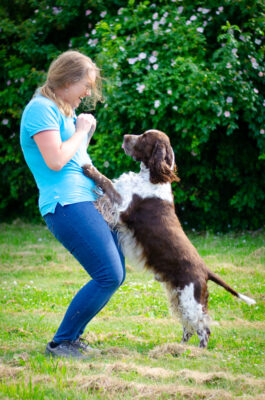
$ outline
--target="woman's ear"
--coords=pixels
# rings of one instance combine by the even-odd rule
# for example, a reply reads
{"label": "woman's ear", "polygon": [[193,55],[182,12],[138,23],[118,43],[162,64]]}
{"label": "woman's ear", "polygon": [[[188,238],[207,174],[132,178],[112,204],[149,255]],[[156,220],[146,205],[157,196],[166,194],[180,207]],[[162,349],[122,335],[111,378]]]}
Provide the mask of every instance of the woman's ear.
{"label": "woman's ear", "polygon": [[[164,183],[168,182],[172,183],[174,181],[178,182],[180,180],[174,172],[176,170],[175,163],[172,170],[171,166],[173,149],[169,146],[167,146],[163,143],[157,142],[154,147],[151,158],[149,161],[148,165],[150,172],[150,179],[151,183]],[[171,154],[168,153],[171,152]]]}

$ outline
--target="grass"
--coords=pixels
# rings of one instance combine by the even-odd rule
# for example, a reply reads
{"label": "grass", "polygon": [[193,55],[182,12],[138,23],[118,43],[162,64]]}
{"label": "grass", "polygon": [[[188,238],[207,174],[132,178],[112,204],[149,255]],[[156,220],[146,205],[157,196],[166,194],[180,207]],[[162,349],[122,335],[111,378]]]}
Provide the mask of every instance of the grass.
{"label": "grass", "polygon": [[78,289],[87,282],[88,276],[77,263],[52,236],[44,226],[27,224],[17,221],[12,224],[0,224],[0,240],[1,290],[0,330],[1,334],[0,349],[0,399],[51,399],[55,400],[110,399],[193,399],[264,399],[265,386],[264,373],[264,291],[265,231],[221,235],[192,233],[188,235],[209,267],[220,275],[237,290],[256,299],[257,304],[251,307],[240,301],[213,283],[209,283],[209,310],[214,323],[208,349],[202,350],[198,348],[198,338],[192,338],[188,346],[179,345],[182,332],[181,325],[169,313],[166,295],[162,286],[154,280],[151,274],[134,271],[128,268],[126,281],[99,315],[90,323],[85,335],[92,345],[102,350],[101,356],[84,361],[69,361],[50,358],[44,355],[46,343],[52,338],[68,304]]}

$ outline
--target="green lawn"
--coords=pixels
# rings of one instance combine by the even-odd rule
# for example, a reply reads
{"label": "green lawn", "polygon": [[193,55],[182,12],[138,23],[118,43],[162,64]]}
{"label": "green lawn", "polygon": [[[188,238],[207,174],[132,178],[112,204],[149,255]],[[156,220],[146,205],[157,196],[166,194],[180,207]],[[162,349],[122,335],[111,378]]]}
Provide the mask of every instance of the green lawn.
{"label": "green lawn", "polygon": [[265,231],[221,235],[192,233],[188,235],[209,267],[240,292],[254,298],[258,303],[252,307],[235,298],[220,287],[210,282],[209,312],[213,320],[212,333],[207,351],[198,349],[198,337],[192,338],[188,347],[180,344],[182,329],[180,323],[170,315],[166,296],[163,286],[153,279],[152,274],[133,271],[129,266],[126,281],[99,315],[90,324],[84,335],[92,345],[102,350],[101,356],[84,361],[71,361],[52,359],[44,355],[46,343],[52,338],[68,304],[76,292],[88,279],[87,274],[53,237],[43,225],[24,224],[18,220],[12,224],[0,224],[0,229],[1,311],[0,373],[1,377],[0,399],[69,399],[73,400],[88,399],[229,399],[264,399],[265,385],[264,375],[265,367],[264,277],[265,257]]}

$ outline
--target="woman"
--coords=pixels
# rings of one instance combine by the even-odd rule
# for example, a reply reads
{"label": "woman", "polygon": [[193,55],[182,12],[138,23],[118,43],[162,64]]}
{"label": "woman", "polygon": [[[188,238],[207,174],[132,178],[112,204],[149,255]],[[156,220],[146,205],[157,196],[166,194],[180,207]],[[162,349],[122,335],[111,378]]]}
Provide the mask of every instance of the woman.
{"label": "woman", "polygon": [[74,297],[52,341],[47,344],[46,352],[58,356],[82,358],[93,351],[80,337],[89,321],[105,306],[113,294],[125,279],[125,271],[124,258],[118,245],[116,233],[111,231],[92,203],[96,199],[94,182],[83,175],[81,165],[92,162],[87,153],[87,147],[96,128],[96,121],[92,114],[81,114],[76,118],[75,111],[84,97],[94,98],[94,103],[100,99],[100,86],[101,80],[99,70],[90,58],[77,51],[67,51],[54,60],[50,66],[45,84],[40,88],[24,110],[21,122],[20,140],[25,159],[34,177],[39,190],[39,205],[40,211],[50,231],[76,258],[92,278]]}

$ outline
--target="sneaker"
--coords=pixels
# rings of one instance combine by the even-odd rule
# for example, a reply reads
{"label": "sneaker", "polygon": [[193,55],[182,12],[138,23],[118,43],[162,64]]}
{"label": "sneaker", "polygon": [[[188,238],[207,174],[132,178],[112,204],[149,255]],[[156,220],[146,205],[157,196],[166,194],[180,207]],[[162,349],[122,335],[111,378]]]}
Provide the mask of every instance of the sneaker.
{"label": "sneaker", "polygon": [[82,338],[78,338],[78,339],[72,342],[72,345],[86,355],[92,355],[90,356],[96,355],[98,355],[102,352],[98,349],[95,349],[89,346],[89,342],[86,339]]}
{"label": "sneaker", "polygon": [[74,344],[68,341],[64,341],[59,344],[59,345],[55,347],[51,347],[51,343],[48,343],[46,347],[46,354],[49,354],[53,356],[69,358],[76,358],[80,359],[84,358],[84,356]]}

